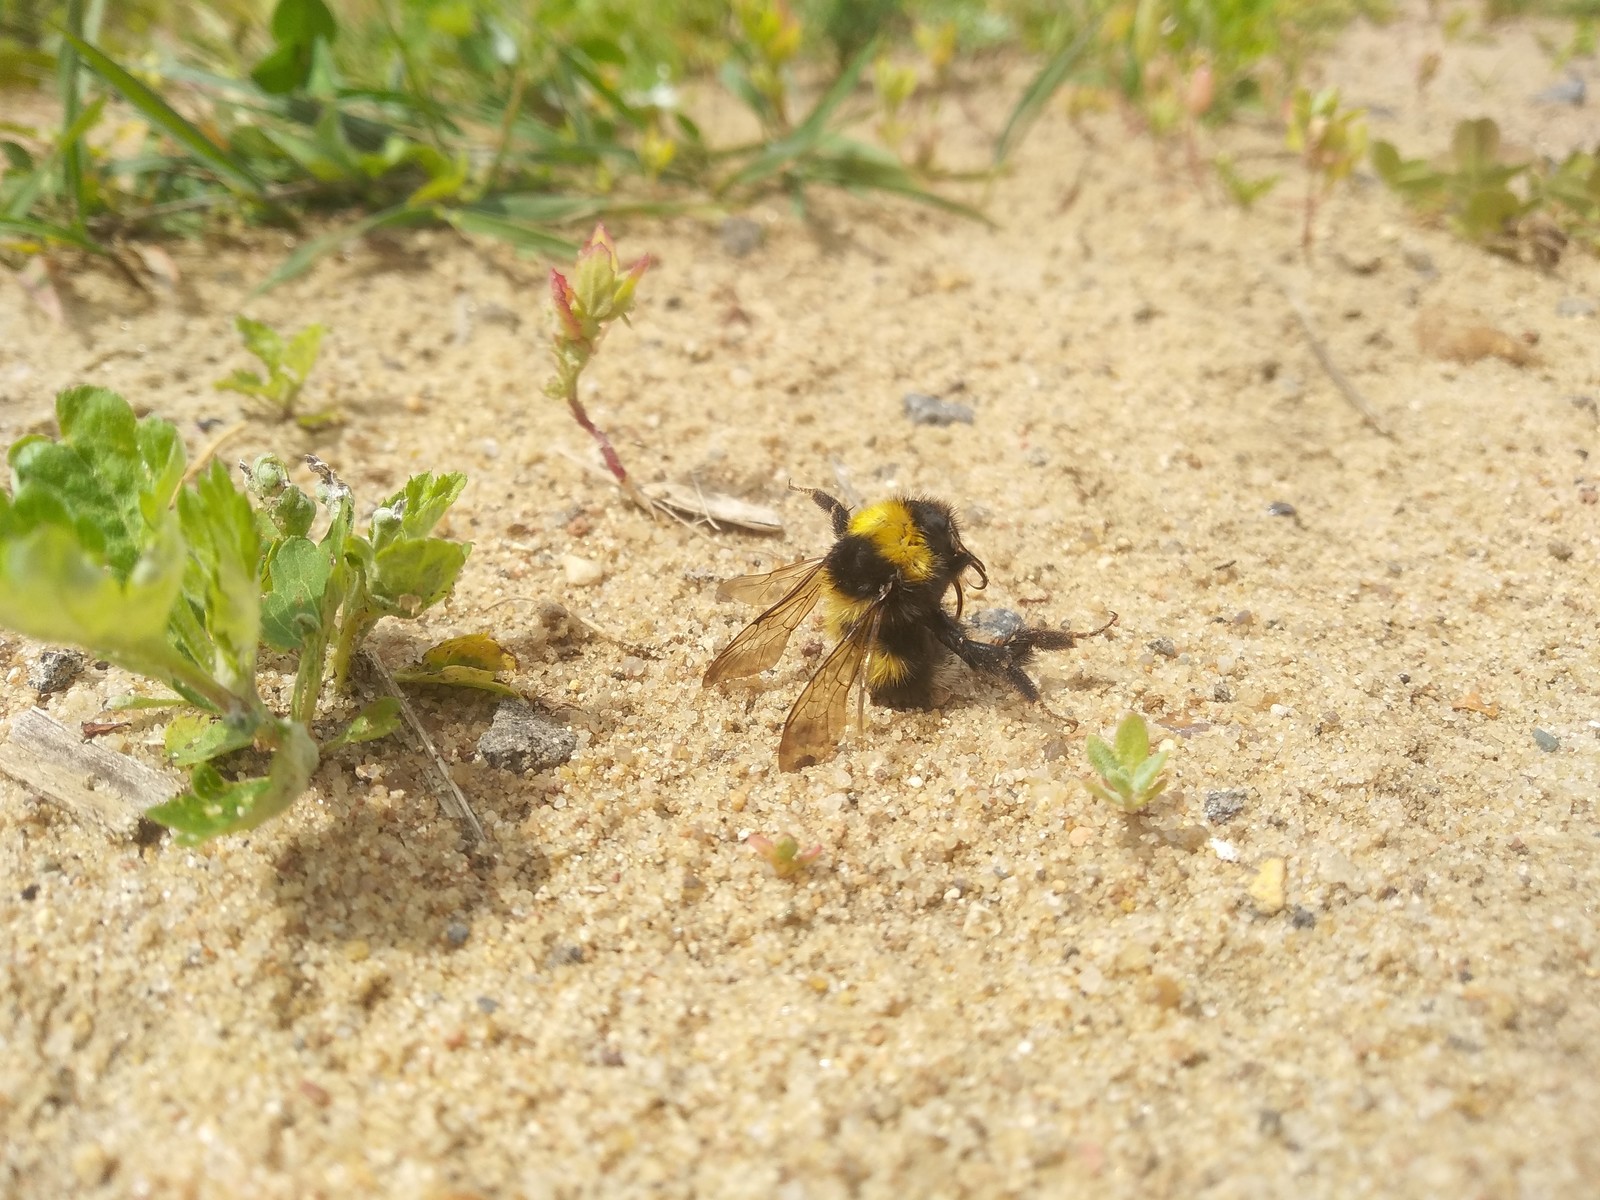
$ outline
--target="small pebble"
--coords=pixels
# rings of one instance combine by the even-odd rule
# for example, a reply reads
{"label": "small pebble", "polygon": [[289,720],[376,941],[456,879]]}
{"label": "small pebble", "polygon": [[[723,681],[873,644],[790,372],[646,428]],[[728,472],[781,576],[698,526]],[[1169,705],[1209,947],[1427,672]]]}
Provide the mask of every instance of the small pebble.
{"label": "small pebble", "polygon": [[1148,648],[1156,654],[1164,658],[1173,659],[1177,657],[1178,652],[1174,642],[1169,637],[1159,637],[1147,643]]}
{"label": "small pebble", "polygon": [[1248,800],[1248,790],[1241,788],[1215,790],[1207,793],[1203,807],[1205,817],[1211,824],[1221,824],[1230,820],[1243,810]]}
{"label": "small pebble", "polygon": [[1316,917],[1314,913],[1302,906],[1296,906],[1291,909],[1290,918],[1291,924],[1298,929],[1310,929],[1316,926]]}
{"label": "small pebble", "polygon": [[466,942],[470,933],[470,928],[467,924],[460,922],[452,922],[445,928],[444,939],[449,946],[458,948]]}
{"label": "small pebble", "polygon": [[1228,862],[1238,862],[1240,856],[1237,847],[1230,842],[1214,837],[1209,840],[1207,844],[1221,861]]}
{"label": "small pebble", "polygon": [[1279,856],[1265,860],[1249,889],[1249,894],[1256,911],[1263,916],[1272,916],[1282,911],[1286,904],[1285,894],[1287,874],[1286,861]]}
{"label": "small pebble", "polygon": [[1233,702],[1234,694],[1230,686],[1224,681],[1219,680],[1214,684],[1212,694],[1215,701],[1223,703]]}
{"label": "small pebble", "polygon": [[1285,501],[1275,501],[1268,506],[1267,511],[1269,515],[1277,517],[1292,517],[1298,515],[1295,506]]}
{"label": "small pebble", "polygon": [[594,560],[574,555],[563,555],[560,561],[568,583],[574,586],[590,586],[599,582],[604,578],[605,571],[602,565]]}
{"label": "small pebble", "polygon": [[42,696],[65,690],[84,669],[85,657],[76,651],[56,648],[45,648],[29,664],[27,679],[28,685]]}
{"label": "small pebble", "polygon": [[968,629],[974,640],[992,645],[1005,645],[1025,627],[1024,618],[1016,611],[1004,608],[988,608],[975,611],[967,622]]}
{"label": "small pebble", "polygon": [[947,402],[933,395],[911,392],[903,396],[903,409],[905,414],[915,425],[946,426],[958,423],[974,424],[974,411],[970,406],[955,402]]}
{"label": "small pebble", "polygon": [[1555,752],[1559,747],[1559,739],[1554,735],[1540,728],[1534,728],[1533,735],[1535,742],[1542,751],[1548,753]]}
{"label": "small pebble", "polygon": [[552,948],[546,959],[546,965],[553,967],[581,964],[585,959],[585,952],[583,947],[575,944],[564,944]]}
{"label": "small pebble", "polygon": [[618,664],[616,673],[622,678],[635,679],[643,677],[646,672],[646,664],[643,659],[635,655],[626,655]]}
{"label": "small pebble", "polygon": [[1567,78],[1537,93],[1533,98],[1536,103],[1553,104],[1567,104],[1575,107],[1584,105],[1586,97],[1586,84],[1583,78],[1575,74],[1569,74]]}
{"label": "small pebble", "polygon": [[765,244],[766,230],[760,223],[748,217],[728,216],[718,225],[717,236],[722,249],[731,256],[742,259]]}
{"label": "small pebble", "polygon": [[479,996],[476,1000],[476,1006],[483,1014],[492,1014],[497,1011],[499,1004],[495,999],[487,996]]}
{"label": "small pebble", "polygon": [[1556,315],[1560,317],[1578,319],[1593,317],[1597,311],[1597,306],[1595,302],[1584,297],[1563,297],[1556,305]]}
{"label": "small pebble", "polygon": [[568,761],[577,749],[577,735],[565,726],[539,713],[531,706],[521,700],[503,700],[497,708],[491,726],[480,738],[477,745],[478,752],[489,766],[518,773],[550,769]]}
{"label": "small pebble", "polygon": [[1558,561],[1564,562],[1570,560],[1573,554],[1573,549],[1570,544],[1559,540],[1552,540],[1548,545],[1548,553]]}
{"label": "small pebble", "polygon": [[89,1142],[77,1146],[71,1154],[71,1166],[73,1174],[83,1187],[97,1187],[106,1182],[113,1170],[114,1162],[105,1149],[96,1143]]}

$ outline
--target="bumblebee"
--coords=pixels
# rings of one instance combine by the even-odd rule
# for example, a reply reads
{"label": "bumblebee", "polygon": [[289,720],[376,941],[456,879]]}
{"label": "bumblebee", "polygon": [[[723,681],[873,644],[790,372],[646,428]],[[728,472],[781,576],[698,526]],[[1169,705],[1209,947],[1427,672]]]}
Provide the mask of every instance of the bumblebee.
{"label": "bumblebee", "polygon": [[[975,591],[989,582],[983,562],[963,545],[955,512],[943,502],[923,497],[901,497],[866,506],[853,515],[839,500],[814,488],[803,490],[829,515],[836,540],[826,555],[722,583],[716,596],[764,606],[765,610],[716,656],[705,673],[703,686],[759,673],[777,664],[792,633],[820,601],[828,633],[838,641],[795,702],[785,722],[778,753],[779,769],[793,771],[830,757],[846,726],[850,688],[860,680],[858,722],[865,697],[896,710],[932,708],[936,671],[950,652],[974,671],[1003,680],[1030,701],[1039,701],[1038,690],[1024,669],[1036,650],[1070,649],[1079,638],[1101,633],[1117,620],[1087,634],[1018,625],[992,640],[973,639],[962,625],[964,577]],[[945,606],[945,596],[954,589],[955,613]]]}

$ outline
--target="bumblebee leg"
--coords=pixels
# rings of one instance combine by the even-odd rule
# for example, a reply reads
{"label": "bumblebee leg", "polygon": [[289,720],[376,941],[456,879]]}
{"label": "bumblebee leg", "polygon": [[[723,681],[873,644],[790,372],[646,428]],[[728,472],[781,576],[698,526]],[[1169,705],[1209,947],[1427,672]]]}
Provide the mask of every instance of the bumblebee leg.
{"label": "bumblebee leg", "polygon": [[830,518],[833,532],[836,538],[844,536],[848,529],[850,514],[848,508],[836,498],[818,489],[799,486],[791,483],[789,488],[807,494]]}

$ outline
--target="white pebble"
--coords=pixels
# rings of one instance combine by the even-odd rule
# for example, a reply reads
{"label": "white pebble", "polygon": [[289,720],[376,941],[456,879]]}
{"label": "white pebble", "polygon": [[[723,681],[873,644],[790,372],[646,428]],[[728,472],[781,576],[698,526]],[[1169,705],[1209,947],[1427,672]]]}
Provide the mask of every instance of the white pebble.
{"label": "white pebble", "polygon": [[1209,840],[1208,845],[1220,860],[1227,862],[1239,862],[1240,854],[1238,849],[1233,843],[1214,837]]}
{"label": "white pebble", "polygon": [[605,569],[599,562],[575,555],[564,555],[561,559],[561,564],[568,583],[577,586],[590,586],[601,581],[605,575]]}

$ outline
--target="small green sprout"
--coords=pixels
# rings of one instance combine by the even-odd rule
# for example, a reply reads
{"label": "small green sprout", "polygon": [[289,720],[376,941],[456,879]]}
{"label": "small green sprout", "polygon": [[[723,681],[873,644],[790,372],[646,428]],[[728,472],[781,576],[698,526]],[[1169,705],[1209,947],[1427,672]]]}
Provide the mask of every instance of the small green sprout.
{"label": "small green sprout", "polygon": [[1338,89],[1327,87],[1314,94],[1301,87],[1294,95],[1287,137],[1288,148],[1301,154],[1308,173],[1302,240],[1303,251],[1309,252],[1313,238],[1313,222],[1318,204],[1328,196],[1339,182],[1348,177],[1366,152],[1367,130],[1364,109],[1340,109]]}
{"label": "small green sprout", "polygon": [[240,315],[234,322],[248,350],[260,360],[267,370],[265,378],[253,371],[239,369],[213,385],[220,390],[230,390],[255,398],[257,415],[281,421],[294,420],[303,428],[312,429],[335,423],[338,417],[330,410],[314,413],[297,413],[296,408],[300,394],[317,359],[326,328],[319,324],[309,325],[287,340],[265,323]]}
{"label": "small green sprout", "polygon": [[822,853],[822,846],[818,843],[802,851],[798,842],[793,836],[785,835],[775,841],[759,834],[751,834],[747,839],[747,846],[768,864],[776,876],[781,879],[792,879],[806,872]]}
{"label": "small green sprout", "polygon": [[1150,755],[1148,729],[1142,716],[1130,712],[1118,725],[1113,746],[1093,734],[1087,738],[1086,753],[1099,779],[1085,779],[1085,785],[1092,794],[1127,813],[1135,813],[1145,808],[1165,790],[1168,781],[1163,772],[1168,756],[1167,750]]}
{"label": "small green sprout", "polygon": [[544,388],[548,397],[564,400],[576,422],[596,441],[608,470],[626,495],[646,511],[654,508],[630,478],[608,436],[593,423],[579,397],[579,382],[582,374],[592,360],[608,327],[617,321],[627,322],[638,282],[653,261],[647,254],[624,267],[619,261],[615,244],[603,224],[597,224],[588,242],[582,247],[570,279],[555,268],[549,274],[555,320],[550,340],[556,371]]}

